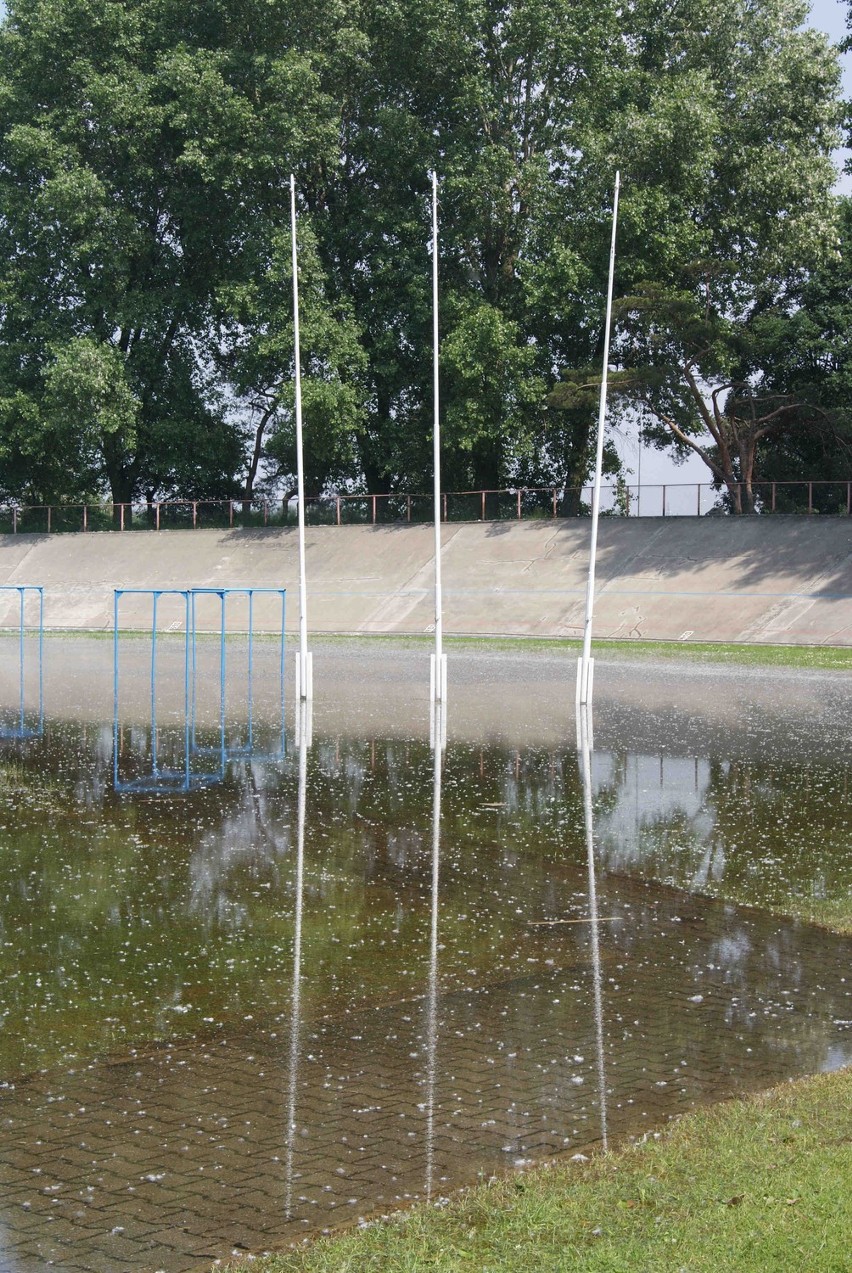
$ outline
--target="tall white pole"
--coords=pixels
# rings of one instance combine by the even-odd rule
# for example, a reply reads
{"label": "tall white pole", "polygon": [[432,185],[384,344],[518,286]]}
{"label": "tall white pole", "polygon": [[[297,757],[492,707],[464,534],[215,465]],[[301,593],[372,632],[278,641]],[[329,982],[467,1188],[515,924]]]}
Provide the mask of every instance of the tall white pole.
{"label": "tall white pole", "polygon": [[291,202],[291,233],[292,255],[294,335],[295,399],[297,470],[299,576],[299,632],[300,642],[296,673],[297,698],[304,700],[312,698],[312,659],[307,650],[307,613],[305,543],[303,444],[299,314],[295,179],[292,173],[290,180]]}
{"label": "tall white pole", "polygon": [[442,647],[441,517],[440,438],[439,407],[439,323],[438,290],[438,193],[437,173],[432,172],[432,280],[433,302],[433,452],[434,486],[435,560],[435,650],[432,660],[431,688],[433,702],[444,702],[446,698],[446,662]]}
{"label": "tall white pole", "polygon": [[616,236],[620,181],[620,174],[616,171],[614,192],[604,339],[603,366],[601,382],[597,434],[595,473],[593,492],[590,558],[587,586],[583,646],[582,656],[578,664],[577,699],[584,704],[591,701],[592,691],[593,662],[591,658],[591,648],[596,560],[606,406]]}

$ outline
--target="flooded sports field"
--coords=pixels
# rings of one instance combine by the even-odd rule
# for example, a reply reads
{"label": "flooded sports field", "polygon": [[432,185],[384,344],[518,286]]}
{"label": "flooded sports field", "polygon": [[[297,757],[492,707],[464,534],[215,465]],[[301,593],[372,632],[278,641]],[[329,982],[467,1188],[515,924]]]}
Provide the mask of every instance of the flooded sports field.
{"label": "flooded sports field", "polygon": [[150,642],[125,640],[116,677],[110,640],[45,638],[42,721],[36,718],[32,664],[28,664],[23,730],[17,675],[0,678],[5,718],[0,755],[0,1271],[208,1270],[215,1261],[271,1249],[557,1155],[579,1155],[647,1132],[696,1105],[852,1062],[852,940],[772,913],[790,898],[830,903],[848,894],[852,856],[849,728],[852,693],[843,675],[600,661],[592,722],[574,720],[574,654],[473,649],[450,652],[446,749],[430,747],[428,649],[356,641],[315,647],[313,717],[295,719],[289,653],[283,713],[277,646],[229,640],[226,689],[217,681],[222,651],[204,642],[188,688],[183,641],[163,641],[152,686]]}

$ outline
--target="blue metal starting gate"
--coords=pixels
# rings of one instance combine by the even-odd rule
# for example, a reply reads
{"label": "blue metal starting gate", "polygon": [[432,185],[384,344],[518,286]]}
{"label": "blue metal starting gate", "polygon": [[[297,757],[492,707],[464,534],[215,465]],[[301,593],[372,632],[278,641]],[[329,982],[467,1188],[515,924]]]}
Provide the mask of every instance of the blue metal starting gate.
{"label": "blue metal starting gate", "polygon": [[[116,589],[114,595],[114,789],[153,794],[184,792],[222,781],[228,761],[243,758],[272,760],[283,756],[285,748],[284,681],[286,590],[276,588],[226,587],[181,589]],[[120,729],[122,696],[120,661],[120,603],[128,595],[151,598],[150,713],[150,742],[144,771],[131,779],[122,779],[120,771],[121,747]],[[278,642],[276,699],[281,714],[273,732],[265,731],[263,746],[258,746],[255,716],[255,668],[256,662],[255,599],[260,595],[280,598],[280,626],[273,635]],[[229,602],[234,596],[247,599],[246,721],[241,734],[235,722],[228,719],[227,689],[234,676],[227,638]],[[166,634],[173,643],[177,625],[181,626],[183,684],[179,702],[172,705],[172,725],[167,747],[163,747],[158,709],[158,694],[161,678],[160,645]],[[198,638],[211,637],[219,644],[216,657],[218,718],[212,741],[205,741],[199,722],[199,705],[202,678]],[[164,597],[177,598],[183,617],[165,631],[161,630],[161,602]],[[199,603],[212,598],[218,620],[211,631],[199,631]],[[269,700],[267,696],[265,715],[269,718]]]}

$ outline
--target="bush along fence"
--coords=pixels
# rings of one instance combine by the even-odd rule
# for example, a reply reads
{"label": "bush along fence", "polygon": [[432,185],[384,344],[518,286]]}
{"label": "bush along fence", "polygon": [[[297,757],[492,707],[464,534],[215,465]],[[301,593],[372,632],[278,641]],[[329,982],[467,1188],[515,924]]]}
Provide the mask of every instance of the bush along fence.
{"label": "bush along fence", "polygon": [[[209,500],[201,499],[109,504],[0,505],[0,533],[28,533],[45,534],[77,531],[114,531],[281,526],[296,524],[296,500]],[[442,493],[440,518],[447,522],[515,520],[586,516],[591,512],[592,486],[577,488],[517,488]],[[604,516],[651,517],[730,515],[732,496],[709,483],[639,484],[616,483],[602,488],[602,512]],[[329,494],[305,500],[306,523],[313,525],[364,525],[432,522],[433,496],[422,494]],[[753,483],[751,487],[755,514],[852,515],[852,481],[806,481]]]}

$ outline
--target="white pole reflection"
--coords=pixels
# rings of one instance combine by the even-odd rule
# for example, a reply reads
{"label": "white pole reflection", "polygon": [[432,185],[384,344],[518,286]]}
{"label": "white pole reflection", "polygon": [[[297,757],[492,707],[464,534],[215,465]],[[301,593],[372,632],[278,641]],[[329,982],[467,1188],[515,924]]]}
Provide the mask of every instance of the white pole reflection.
{"label": "white pole reflection", "polygon": [[302,699],[297,703],[296,738],[299,755],[297,825],[297,848],[294,895],[294,921],[289,1070],[286,1155],[285,1164],[285,1215],[288,1220],[292,1218],[292,1207],[299,1055],[300,1011],[304,846],[306,809],[307,755],[312,735],[312,704],[310,699]]}
{"label": "white pole reflection", "polygon": [[593,745],[591,705],[581,704],[577,709],[578,756],[583,787],[584,816],[587,857],[594,1005],[599,1098],[602,1144],[603,1149],[607,1150],[607,1102],[603,1026],[602,987],[602,974],[599,937],[600,925],[596,887],[593,819],[591,756]]}
{"label": "white pole reflection", "polygon": [[438,1018],[438,938],[440,839],[443,750],[446,745],[445,703],[433,703],[432,722],[433,782],[431,907],[430,928],[430,945],[426,1015],[426,1168],[425,1191],[427,1199],[431,1198],[434,1175],[434,1123],[437,1068]]}

